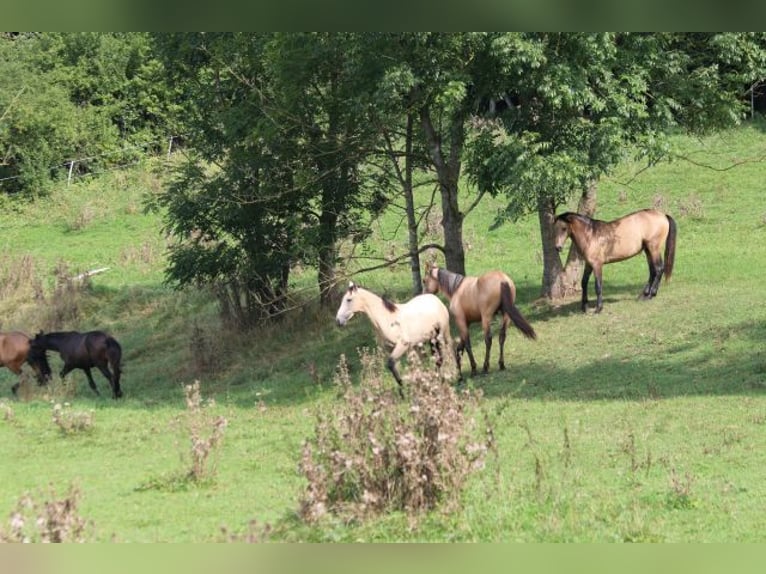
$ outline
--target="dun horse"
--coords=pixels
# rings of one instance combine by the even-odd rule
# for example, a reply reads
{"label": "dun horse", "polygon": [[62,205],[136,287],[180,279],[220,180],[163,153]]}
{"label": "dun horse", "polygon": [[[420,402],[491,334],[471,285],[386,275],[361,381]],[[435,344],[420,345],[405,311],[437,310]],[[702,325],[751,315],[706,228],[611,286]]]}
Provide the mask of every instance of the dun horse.
{"label": "dun horse", "polygon": [[[31,347],[29,337],[23,333],[15,331],[6,333],[0,333],[0,366],[4,366],[17,375],[21,375],[23,365],[26,360],[33,368],[40,385],[44,384],[46,380],[50,375],[50,369],[46,363],[39,363],[39,355]],[[18,382],[12,386],[12,394],[16,395],[20,384]]]}
{"label": "dun horse", "polygon": [[[122,397],[122,392],[120,387],[121,367],[121,348],[118,342],[112,337],[101,331],[92,331],[84,333],[71,331],[67,332],[38,333],[31,341],[31,348],[42,352],[42,357],[37,359],[39,365],[48,364],[44,352],[49,350],[58,351],[65,364],[60,374],[62,378],[74,369],[82,369],[85,373],[91,388],[98,396],[100,394],[91,374],[91,369],[96,366],[109,381],[114,399]],[[111,365],[112,371],[108,370]]]}
{"label": "dun horse", "polygon": [[450,301],[449,307],[460,333],[460,341],[457,348],[458,368],[460,370],[460,359],[464,348],[467,352],[471,365],[472,375],[476,373],[477,366],[472,350],[469,331],[469,324],[481,321],[483,330],[486,350],[483,368],[484,373],[488,372],[492,342],[491,323],[493,316],[499,312],[503,313],[499,336],[500,355],[498,364],[501,370],[505,369],[504,356],[504,349],[507,327],[510,322],[528,338],[535,339],[537,334],[515,305],[515,285],[508,275],[500,271],[490,271],[478,277],[465,276],[437,267],[426,268],[424,283],[425,290],[429,293],[442,292]]}
{"label": "dun horse", "polygon": [[402,394],[402,380],[396,367],[396,361],[411,349],[426,342],[433,343],[436,354],[437,365],[441,365],[444,358],[444,349],[452,349],[448,310],[436,296],[428,294],[417,295],[406,303],[397,304],[375,294],[351,282],[344,295],[336,316],[336,321],[339,326],[344,326],[356,312],[366,314],[373,326],[382,345],[391,350],[386,365],[393,375],[399,385],[400,394]]}
{"label": "dun horse", "polygon": [[[569,212],[557,216],[554,223],[556,249],[560,252],[568,236],[574,243],[586,262],[581,284],[582,290],[582,311],[586,312],[588,303],[587,289],[591,273],[595,274],[595,285],[597,298],[596,313],[603,309],[602,288],[602,266],[608,263],[621,261],[633,257],[643,250],[647,259],[649,270],[649,278],[641,296],[646,299],[656,297],[663,274],[666,281],[670,279],[673,270],[677,232],[675,220],[669,215],[652,209],[638,211],[609,222],[593,219],[583,215]],[[664,263],[661,249],[665,243]]]}

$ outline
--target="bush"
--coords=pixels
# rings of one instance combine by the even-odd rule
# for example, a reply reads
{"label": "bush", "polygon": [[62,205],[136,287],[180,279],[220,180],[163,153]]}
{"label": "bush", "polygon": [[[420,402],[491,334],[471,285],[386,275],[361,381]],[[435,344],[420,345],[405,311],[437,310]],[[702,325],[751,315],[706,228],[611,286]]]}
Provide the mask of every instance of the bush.
{"label": "bush", "polygon": [[397,509],[405,511],[411,516],[441,506],[451,511],[459,506],[463,489],[471,472],[482,468],[492,435],[491,428],[483,438],[478,438],[475,419],[469,414],[479,406],[480,394],[465,391],[459,393],[443,380],[436,369],[426,368],[415,354],[410,355],[408,373],[403,378],[409,400],[402,402],[396,389],[384,382],[382,354],[362,353],[363,374],[359,389],[352,386],[345,357],[341,357],[336,382],[342,392],[343,401],[334,412],[317,412],[315,436],[304,442],[300,470],[308,482],[298,511],[305,522],[315,522],[328,512],[350,520]]}
{"label": "bush", "polygon": [[80,496],[80,491],[71,485],[68,494],[63,498],[59,499],[51,486],[48,495],[41,495],[44,499],[42,503],[33,499],[28,493],[20,498],[15,509],[11,512],[8,529],[0,529],[0,542],[5,543],[60,543],[69,542],[84,543],[92,539],[92,525],[80,516],[78,511]]}

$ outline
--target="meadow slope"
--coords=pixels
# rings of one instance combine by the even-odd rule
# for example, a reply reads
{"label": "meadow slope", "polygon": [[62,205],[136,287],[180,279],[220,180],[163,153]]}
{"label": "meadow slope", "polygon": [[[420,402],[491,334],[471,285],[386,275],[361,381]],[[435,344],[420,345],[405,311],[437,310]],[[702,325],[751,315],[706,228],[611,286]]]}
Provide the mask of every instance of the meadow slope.
{"label": "meadow slope", "polygon": [[[495,428],[498,456],[471,480],[461,511],[447,515],[435,511],[414,525],[398,513],[353,526],[332,520],[312,528],[295,519],[303,480],[297,469],[301,445],[312,433],[316,411],[330,412],[340,400],[331,381],[342,352],[348,356],[353,376],[360,374],[356,348],[376,344],[368,321],[357,316],[345,330],[334,327],[334,310],[320,310],[312,300],[313,276],[308,270],[293,275],[297,307],[280,321],[239,336],[219,322],[214,303],[201,291],[177,291],[162,282],[166,239],[160,215],[143,212],[143,199],[164,185],[153,165],[56,190],[51,198],[33,203],[0,200],[0,330],[107,329],[124,347],[123,401],[109,400],[105,381],[95,374],[104,398],[94,397],[80,372],[70,374],[74,390],[58,384],[46,392],[27,385],[20,401],[10,395],[14,374],[0,369],[0,458],[5,461],[0,482],[0,528],[24,492],[40,498],[52,487],[61,495],[73,484],[80,492],[80,514],[92,522],[92,540],[197,542],[222,539],[221,527],[244,532],[252,519],[272,525],[271,541],[762,541],[766,525],[766,309],[763,265],[766,261],[766,206],[763,193],[766,151],[765,124],[758,122],[702,140],[680,137],[673,141],[678,160],[648,169],[628,162],[599,186],[597,218],[608,219],[651,205],[670,212],[678,222],[678,247],[673,278],[650,303],[636,300],[648,273],[643,256],[604,268],[604,312],[580,314],[578,298],[552,304],[538,299],[542,266],[537,217],[532,216],[488,230],[502,201],[486,198],[466,221],[467,272],[474,274],[501,267],[517,282],[519,307],[539,333],[533,343],[511,328],[506,345],[506,372],[496,371],[496,345],[490,373],[468,382],[482,391]],[[206,412],[228,420],[213,480],[197,485],[178,480],[188,447],[183,386],[199,379],[203,397],[215,399]],[[379,222],[363,254],[371,257],[403,252],[407,237],[394,210]],[[404,265],[355,276],[363,285],[401,300],[408,297],[409,272]],[[52,404],[65,402],[71,411],[92,416],[89,429],[66,434],[52,420]],[[86,289],[55,289],[62,278],[104,267]],[[479,363],[485,354],[477,326],[473,344]],[[433,238],[438,237],[438,213],[428,218]]]}

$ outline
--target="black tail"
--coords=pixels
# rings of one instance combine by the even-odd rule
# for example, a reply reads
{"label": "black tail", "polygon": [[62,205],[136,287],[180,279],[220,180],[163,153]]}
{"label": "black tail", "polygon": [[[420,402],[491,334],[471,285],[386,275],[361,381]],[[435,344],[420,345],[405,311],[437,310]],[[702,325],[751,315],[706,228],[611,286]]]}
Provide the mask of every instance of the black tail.
{"label": "black tail", "polygon": [[108,337],[106,341],[106,353],[114,378],[114,383],[113,392],[116,397],[121,397],[122,393],[120,385],[121,372],[121,347],[117,341],[112,337]]}
{"label": "black tail", "polygon": [[501,303],[503,312],[509,316],[514,324],[527,338],[536,339],[536,333],[533,328],[523,316],[519,310],[515,305],[512,297],[510,285],[506,282],[501,284]]}
{"label": "black tail", "polygon": [[673,271],[676,243],[677,227],[674,219],[670,216],[666,214],[669,224],[669,232],[666,239],[665,254],[665,262],[664,275],[665,281],[670,280]]}

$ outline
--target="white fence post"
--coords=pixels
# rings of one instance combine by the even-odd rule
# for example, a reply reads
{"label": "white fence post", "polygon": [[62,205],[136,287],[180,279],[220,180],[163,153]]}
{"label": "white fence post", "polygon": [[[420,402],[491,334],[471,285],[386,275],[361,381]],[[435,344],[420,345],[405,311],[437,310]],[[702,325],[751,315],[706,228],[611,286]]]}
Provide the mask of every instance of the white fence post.
{"label": "white fence post", "polygon": [[170,159],[172,148],[174,136],[170,136],[169,141],[167,153],[167,159]]}
{"label": "white fence post", "polygon": [[68,173],[68,177],[67,186],[69,186],[71,182],[72,177],[73,167],[75,163],[75,160],[71,160]]}

